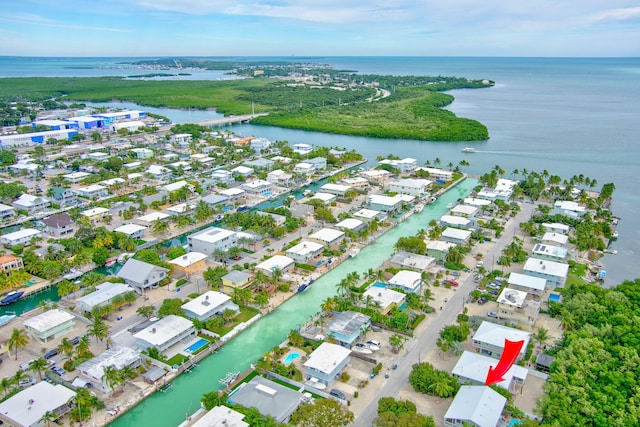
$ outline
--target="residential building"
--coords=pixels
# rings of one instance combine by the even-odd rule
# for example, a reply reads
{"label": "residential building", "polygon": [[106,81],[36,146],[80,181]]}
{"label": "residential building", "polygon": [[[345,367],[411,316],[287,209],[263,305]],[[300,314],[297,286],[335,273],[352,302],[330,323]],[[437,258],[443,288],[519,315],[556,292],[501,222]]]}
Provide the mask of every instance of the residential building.
{"label": "residential building", "polygon": [[432,257],[440,262],[444,262],[448,253],[451,248],[456,246],[456,244],[448,241],[438,240],[434,241],[426,241],[426,245],[427,249],[426,254],[430,257]]}
{"label": "residential building", "polygon": [[218,190],[218,194],[222,195],[227,197],[231,203],[245,201],[247,194],[245,190],[235,187],[237,188],[231,188],[219,191]]}
{"label": "residential building", "polygon": [[77,366],[81,378],[90,383],[92,388],[95,388],[106,394],[112,391],[111,385],[106,381],[105,374],[105,370],[108,366],[118,370],[127,367],[134,369],[141,365],[141,358],[138,352],[128,347],[114,345],[102,353],[84,362]]}
{"label": "residential building", "polygon": [[75,392],[60,384],[55,385],[45,381],[41,381],[31,386],[26,388],[12,396],[0,404],[0,422],[7,426],[18,427],[39,427],[44,426],[42,419],[46,413],[52,413],[57,418],[61,417],[67,413],[72,409],[73,404],[72,400],[77,396]]}
{"label": "residential building", "polygon": [[336,341],[336,343],[344,347],[350,348],[365,330],[367,330],[371,325],[370,317],[362,313],[351,311],[345,311],[335,314],[333,318],[328,324],[326,328],[328,334],[332,336]]}
{"label": "residential building", "polygon": [[534,258],[553,261],[562,263],[566,262],[568,252],[567,248],[563,247],[545,244],[537,243],[532,250],[531,255]]}
{"label": "residential building", "polygon": [[300,263],[307,263],[316,257],[322,254],[324,250],[324,245],[313,241],[308,241],[304,240],[298,244],[286,250],[286,256],[291,258]]}
{"label": "residential building", "polygon": [[453,172],[451,171],[437,168],[425,167],[417,167],[416,172],[420,171],[424,171],[428,173],[430,178],[440,182],[444,182],[449,181],[453,179]]}
{"label": "residential building", "polygon": [[[451,373],[460,379],[460,383],[465,384],[480,385],[484,385],[489,371],[489,367],[495,367],[496,363],[496,359],[469,351],[464,351],[462,355],[454,367]],[[515,394],[521,392],[528,374],[528,369],[524,367],[514,364],[507,372],[502,375],[503,380],[495,384]]]}
{"label": "residential building", "polygon": [[249,194],[249,195],[262,197],[270,195],[273,191],[273,183],[263,180],[256,180],[248,182],[242,184],[241,188]]}
{"label": "residential building", "polygon": [[531,338],[531,333],[489,322],[483,321],[473,336],[472,341],[472,346],[477,349],[482,354],[499,360],[504,350],[505,343],[505,339],[512,341],[525,341],[516,360],[520,360],[525,356],[527,347]]}
{"label": "residential building", "polygon": [[78,171],[80,172],[75,172],[64,175],[63,176],[64,179],[72,184],[77,184],[82,180],[90,176],[91,176],[91,174],[86,172],[82,172]]}
{"label": "residential building", "polygon": [[229,200],[228,197],[221,195],[213,193],[208,195],[201,198],[201,201],[207,204],[212,207],[219,205],[224,205]]}
{"label": "residential building", "polygon": [[453,243],[457,245],[462,245],[466,244],[469,240],[471,236],[472,232],[468,230],[463,230],[455,228],[448,227],[442,232],[441,237],[442,241]]}
{"label": "residential building", "polygon": [[394,308],[399,308],[406,301],[406,294],[387,288],[380,287],[372,285],[363,293],[361,306],[368,306],[370,301],[372,301],[378,305],[378,309],[381,314],[386,315]]}
{"label": "residential building", "polygon": [[394,288],[399,288],[408,293],[414,293],[418,294],[422,285],[421,273],[414,271],[404,270],[400,270],[388,281],[389,287]]}
{"label": "residential building", "polygon": [[124,279],[126,283],[132,286],[139,293],[144,293],[144,289],[148,289],[158,286],[159,282],[166,278],[168,269],[130,258],[117,274],[117,277]]}
{"label": "residential building", "polygon": [[196,205],[189,203],[182,203],[171,206],[163,211],[172,216],[181,215],[188,215],[195,209]]}
{"label": "residential building", "polygon": [[10,206],[2,204],[0,204],[0,222],[8,221],[14,218],[16,213],[14,208]]}
{"label": "residential building", "polygon": [[384,159],[379,161],[379,165],[390,165],[395,169],[399,170],[400,173],[404,173],[412,171],[417,168],[417,160],[412,158],[405,158],[403,159]]}
{"label": "residential building", "polygon": [[252,138],[250,144],[251,149],[259,153],[266,149],[268,149],[272,144],[272,142],[265,138]]}
{"label": "residential building", "polygon": [[233,231],[228,230],[216,227],[212,227],[202,230],[188,236],[189,251],[200,252],[210,256],[215,252],[219,250],[226,251],[233,246],[237,246],[237,234]]}
{"label": "residential building", "polygon": [[54,214],[40,221],[46,226],[44,230],[47,234],[56,238],[65,238],[72,237],[75,232],[75,225],[69,214],[65,213],[60,214]]}
{"label": "residential building", "polygon": [[165,182],[171,178],[172,174],[171,170],[163,166],[153,164],[149,166],[146,172],[152,176],[152,178],[160,182]]}
{"label": "residential building", "polygon": [[284,386],[259,376],[256,376],[246,383],[234,390],[228,397],[228,402],[250,408],[255,408],[264,416],[272,417],[276,423],[280,423],[287,424],[293,414],[301,403],[304,395],[299,391]]}
{"label": "residential building", "polygon": [[335,228],[345,231],[350,231],[356,233],[362,230],[367,228],[367,224],[360,220],[353,218],[347,218],[335,225]]}
{"label": "residential building", "polygon": [[545,292],[546,282],[545,278],[536,277],[515,272],[511,272],[507,280],[509,288],[526,292],[539,297],[543,296]]}
{"label": "residential building", "polygon": [[540,353],[537,358],[536,361],[535,365],[535,369],[542,372],[549,373],[552,364],[555,360],[555,357],[549,355],[545,353]]}
{"label": "residential building", "polygon": [[259,270],[265,273],[268,277],[272,276],[274,270],[278,270],[282,272],[286,272],[294,266],[295,262],[293,259],[287,256],[276,255],[260,263],[255,266],[255,270]]}
{"label": "residential building", "polygon": [[547,232],[552,233],[563,234],[568,235],[570,228],[569,226],[561,223],[543,223],[542,226],[546,233]]}
{"label": "residential building", "polygon": [[348,185],[337,184],[327,183],[320,187],[319,191],[324,193],[328,193],[340,197],[344,197],[346,193],[353,189]]}
{"label": "residential building", "polygon": [[131,224],[125,224],[113,230],[115,232],[122,233],[134,239],[138,239],[138,240],[143,238],[147,232],[147,227],[135,224],[129,223]]}
{"label": "residential building", "polygon": [[101,207],[97,207],[80,212],[80,216],[81,215],[89,219],[93,223],[101,221],[106,217],[110,215],[109,209]]}
{"label": "residential building", "polygon": [[476,227],[476,221],[462,216],[448,215],[442,215],[439,220],[439,224],[444,227],[452,227],[459,228],[468,229]]}
{"label": "residential building", "polygon": [[330,205],[335,202],[337,198],[334,194],[319,192],[315,193],[310,199],[311,200],[320,200],[325,206]]}
{"label": "residential building", "polygon": [[152,212],[152,213],[136,218],[135,221],[141,225],[149,227],[153,225],[157,221],[163,221],[170,217],[170,215],[162,212]]}
{"label": "residential building", "polygon": [[283,215],[281,215],[273,213],[261,211],[256,211],[255,213],[259,216],[263,216],[263,217],[267,216],[272,218],[276,227],[279,227],[284,225],[286,221],[286,217]]}
{"label": "residential building", "polygon": [[133,161],[135,162],[131,162],[123,164],[123,168],[129,170],[133,170],[138,168],[142,166],[142,162],[138,161]]}
{"label": "residential building", "polygon": [[23,193],[19,198],[12,202],[12,206],[17,209],[26,211],[32,215],[37,213],[41,213],[50,206],[50,202],[47,198],[39,196],[35,196],[30,194]]}
{"label": "residential building", "polygon": [[369,182],[366,178],[360,177],[355,177],[351,178],[346,178],[341,180],[340,182],[345,185],[349,186],[358,191],[367,191],[370,186]]}
{"label": "residential building", "polygon": [[469,219],[474,217],[478,214],[480,210],[477,206],[468,205],[457,205],[451,209],[451,215],[469,218]]}
{"label": "residential building", "polygon": [[463,200],[464,205],[472,206],[477,208],[481,211],[484,212],[484,211],[487,207],[491,206],[492,202],[488,200],[484,199],[469,197]]}
{"label": "residential building", "polygon": [[76,299],[75,304],[77,308],[86,313],[91,313],[94,308],[108,304],[115,298],[121,295],[123,295],[129,292],[133,292],[134,290],[131,286],[120,283],[105,282],[96,286],[95,287],[95,291]]}
{"label": "residential building", "polygon": [[540,311],[540,301],[533,300],[526,292],[509,288],[505,288],[501,293],[497,299],[498,306],[497,311],[497,317],[517,326],[520,329],[531,331]]}
{"label": "residential building", "polygon": [[194,187],[190,184],[188,183],[184,180],[180,180],[180,181],[175,182],[162,186],[162,189],[168,193],[171,193],[180,190],[185,187],[190,191],[194,191]]}
{"label": "residential building", "polygon": [[273,166],[275,162],[269,159],[265,158],[257,158],[257,159],[243,162],[243,165],[253,169],[256,170],[270,170]]}
{"label": "residential building", "polygon": [[534,258],[529,258],[525,263],[523,270],[524,270],[524,274],[535,277],[539,277],[545,279],[548,287],[563,287],[567,279],[569,268],[568,264]]}
{"label": "residential building", "polygon": [[192,321],[183,317],[172,315],[168,315],[155,322],[151,325],[139,332],[133,335],[136,344],[140,349],[144,350],[152,347],[157,348],[159,352],[163,353],[172,346],[180,342],[186,342],[194,338],[196,331]]}
{"label": "residential building", "polygon": [[586,213],[586,208],[578,203],[573,201],[559,200],[554,203],[554,208],[551,210],[550,215],[558,214],[568,216],[574,218],[582,217]]}
{"label": "residential building", "polygon": [[253,174],[254,174],[254,169],[244,166],[238,166],[230,170],[234,176],[241,176],[245,178],[247,178]]}
{"label": "residential building", "polygon": [[231,310],[239,314],[239,306],[232,302],[230,297],[224,293],[213,291],[208,291],[203,294],[189,301],[181,306],[187,317],[201,321],[205,321],[212,317],[217,315],[220,316],[226,310]]}
{"label": "residential building", "polygon": [[315,167],[311,164],[306,162],[302,162],[295,165],[293,171],[294,173],[308,177],[310,177],[315,171]]}
{"label": "residential building", "polygon": [[110,194],[109,193],[106,187],[96,184],[78,188],[74,190],[78,196],[90,199],[93,199],[105,197]]}
{"label": "residential building", "polygon": [[293,159],[289,158],[291,157],[279,156],[275,156],[270,159],[275,162],[279,162],[283,164],[289,164],[293,162]]}
{"label": "residential building", "polygon": [[327,159],[323,157],[316,157],[312,158],[309,158],[304,162],[313,165],[315,171],[319,171],[318,172],[327,168]]}
{"label": "residential building", "polygon": [[173,275],[176,277],[185,277],[190,280],[191,275],[205,270],[207,267],[206,260],[208,255],[198,252],[188,252],[187,254],[180,256],[169,261],[169,262],[173,267]]}
{"label": "residential building", "polygon": [[435,264],[435,258],[418,254],[416,254],[404,251],[401,251],[394,254],[389,261],[392,267],[400,268],[415,271],[420,273],[429,269]]}
{"label": "residential building", "polygon": [[327,247],[339,244],[344,238],[346,234],[342,231],[328,228],[324,228],[308,236],[308,239],[322,244]]}
{"label": "residential building", "polygon": [[183,133],[184,134],[176,134],[171,136],[170,141],[172,143],[174,143],[179,146],[188,146],[192,139],[192,135]]}
{"label": "residential building", "polygon": [[232,173],[229,171],[221,169],[220,169],[213,171],[211,174],[211,179],[215,181],[216,183],[221,184],[228,185],[232,184],[235,180]]}
{"label": "residential building", "polygon": [[367,209],[361,209],[352,215],[355,218],[361,220],[366,223],[370,223],[374,220],[383,221],[387,219],[387,213],[377,210]]}
{"label": "residential building", "polygon": [[541,239],[541,243],[546,244],[555,245],[563,247],[566,247],[569,241],[569,235],[552,232],[546,232]]}
{"label": "residential building", "polygon": [[0,258],[0,271],[6,273],[4,274],[10,275],[12,271],[16,271],[24,268],[23,262],[22,258],[12,255],[2,255]]}
{"label": "residential building", "polygon": [[321,383],[330,386],[340,375],[349,362],[351,350],[339,345],[323,342],[319,347],[310,354],[306,362],[303,363],[304,371],[304,379],[307,380],[314,378]]}
{"label": "residential building", "polygon": [[299,153],[297,154],[305,155],[309,154],[312,150],[312,146],[308,144],[302,143],[297,143],[299,144],[294,144],[292,148],[294,152]]}
{"label": "residential building", "polygon": [[406,194],[418,197],[424,196],[429,194],[428,189],[433,182],[425,179],[408,179],[401,179],[389,182],[388,191],[393,193]]}
{"label": "residential building", "polygon": [[444,416],[444,427],[495,427],[499,425],[502,413],[508,400],[500,394],[488,387],[484,386],[468,386],[466,385],[461,387]]}
{"label": "residential building", "polygon": [[244,422],[245,415],[234,410],[226,406],[215,406],[194,422],[189,425],[189,427],[251,427],[248,423]]}
{"label": "residential building", "polygon": [[403,200],[401,196],[397,195],[392,197],[383,195],[375,194],[370,194],[368,197],[368,203],[370,209],[387,213],[399,211],[402,207]]}
{"label": "residential building", "polygon": [[288,187],[291,183],[293,175],[285,172],[280,169],[278,169],[268,173],[266,177],[267,181],[275,185],[282,187]]}
{"label": "residential building", "polygon": [[383,185],[391,177],[391,173],[389,171],[381,169],[372,169],[370,170],[361,171],[360,174],[363,178],[367,179],[370,183],[374,183],[379,185]]}
{"label": "residential building", "polygon": [[44,342],[48,342],[49,340],[63,336],[73,329],[75,322],[75,317],[66,311],[59,309],[52,309],[28,319],[23,322],[25,329],[34,337]]}
{"label": "residential building", "polygon": [[17,231],[5,234],[0,237],[0,243],[11,246],[24,245],[29,244],[33,238],[38,238],[42,237],[42,232],[36,229],[28,228],[24,229],[21,229]]}
{"label": "residential building", "polygon": [[154,157],[154,153],[153,150],[146,148],[134,148],[129,151],[135,153],[137,159],[149,159]]}
{"label": "residential building", "polygon": [[222,277],[222,291],[228,294],[232,294],[235,289],[245,289],[251,286],[254,281],[252,275],[248,273],[241,271],[233,270]]}

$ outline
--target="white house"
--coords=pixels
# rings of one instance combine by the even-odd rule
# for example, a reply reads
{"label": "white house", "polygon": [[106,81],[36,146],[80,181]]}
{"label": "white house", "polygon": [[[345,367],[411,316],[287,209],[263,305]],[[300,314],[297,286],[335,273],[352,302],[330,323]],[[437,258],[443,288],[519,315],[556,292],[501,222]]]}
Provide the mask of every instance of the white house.
{"label": "white house", "polygon": [[231,298],[227,295],[223,293],[214,291],[207,291],[207,292],[189,301],[181,306],[187,317],[201,321],[205,321],[210,318],[216,315],[221,315],[227,309],[232,310],[237,313],[239,313],[239,307],[231,301]]}
{"label": "white house", "polygon": [[345,236],[345,233],[342,231],[328,228],[324,228],[308,236],[308,239],[315,241],[322,244],[326,246],[330,246],[340,243]]}
{"label": "white house", "polygon": [[216,227],[211,227],[188,236],[188,240],[189,250],[204,253],[210,256],[216,251],[219,250],[227,251],[231,246],[237,246],[237,236],[236,232]]}
{"label": "white house", "polygon": [[352,189],[352,187],[348,185],[344,185],[328,183],[320,187],[319,191],[326,193],[332,194],[336,196],[345,196],[346,193]]}
{"label": "white house", "polygon": [[360,220],[353,218],[347,218],[335,225],[335,228],[343,230],[348,230],[353,232],[357,232],[367,227],[367,224]]}
{"label": "white house", "polygon": [[295,165],[293,171],[294,173],[306,176],[311,176],[315,171],[315,167],[311,163],[303,162],[302,162]]}
{"label": "white house", "polygon": [[15,215],[15,210],[13,207],[6,205],[0,203],[0,221],[6,221],[11,219],[16,216]]}
{"label": "white house", "polygon": [[109,303],[116,297],[133,291],[132,287],[127,284],[106,282],[96,286],[94,291],[77,299],[75,302],[76,307],[85,312],[91,312],[96,307]]}
{"label": "white house", "polygon": [[91,384],[92,388],[96,388],[104,393],[110,393],[112,389],[105,379],[104,376],[105,369],[110,366],[116,369],[122,369],[126,367],[137,368],[141,363],[141,358],[138,352],[130,348],[116,345],[109,348],[102,353],[78,365],[76,369],[80,372],[80,377]]}
{"label": "white house", "polygon": [[368,202],[370,209],[383,212],[394,212],[400,210],[402,206],[403,200],[402,195],[389,196],[376,194],[372,194],[368,196]]}
{"label": "white house", "polygon": [[55,385],[45,381],[40,381],[34,385],[26,388],[9,398],[0,404],[0,420],[5,426],[24,427],[40,427],[46,425],[42,421],[43,416],[47,413],[53,413],[56,417],[60,417],[69,412],[73,406],[72,401],[75,397],[76,393],[62,385],[58,384]]}
{"label": "white house", "polygon": [[564,200],[559,200],[554,203],[554,207],[550,214],[552,215],[559,214],[575,218],[583,216],[587,209],[576,202]]}
{"label": "white house", "polygon": [[508,286],[511,288],[523,291],[530,293],[534,295],[541,296],[545,293],[546,281],[544,278],[536,277],[519,273],[511,272],[508,278]]}
{"label": "white house", "polygon": [[303,363],[304,369],[304,379],[307,380],[314,378],[327,386],[331,385],[339,376],[349,362],[351,350],[347,348],[334,344],[324,342],[314,351],[310,354],[306,362]]}
{"label": "white house", "polygon": [[23,322],[25,329],[35,337],[44,342],[63,336],[73,329],[75,322],[75,318],[72,314],[60,309],[52,309],[26,320]]}
{"label": "white house", "polygon": [[240,187],[250,195],[263,197],[272,193],[273,191],[273,184],[265,180],[256,180],[248,182],[242,184]]}
{"label": "white house", "polygon": [[77,184],[83,179],[92,175],[89,173],[83,172],[77,171],[79,172],[68,173],[70,174],[63,175],[63,178],[68,181],[72,184]]}
{"label": "white house", "polygon": [[542,226],[546,233],[547,232],[561,234],[565,234],[565,235],[569,233],[570,227],[567,225],[560,223],[543,223]]}
{"label": "white house", "polygon": [[235,179],[230,171],[225,170],[221,169],[220,169],[213,171],[211,174],[211,179],[215,182],[221,184],[229,185],[235,181]]}
{"label": "white house", "polygon": [[169,270],[165,268],[130,258],[117,274],[117,277],[124,279],[127,284],[135,288],[137,292],[144,293],[144,290],[158,286],[159,282],[165,279]]}
{"label": "white house", "polygon": [[446,181],[450,181],[453,177],[453,172],[448,170],[438,169],[440,168],[421,167],[417,167],[415,171],[424,171],[428,173],[430,178],[432,178],[435,180]]}
{"label": "white house", "polygon": [[129,151],[135,153],[137,159],[147,159],[151,158],[155,155],[154,154],[153,150],[146,148],[134,148]]}
{"label": "white house", "polygon": [[381,165],[389,165],[398,170],[402,173],[413,171],[417,168],[417,160],[412,158],[405,158],[397,160],[393,159],[384,159],[378,162]]}
{"label": "white house", "polygon": [[231,188],[219,191],[217,193],[228,198],[230,202],[242,201],[246,198],[247,194],[243,189],[239,188],[235,187],[237,188]]}
{"label": "white house", "polygon": [[435,258],[428,256],[403,251],[399,251],[393,255],[389,261],[392,266],[420,272],[428,270],[435,262]]}
{"label": "white house", "polygon": [[32,238],[38,238],[42,236],[42,232],[36,229],[27,228],[25,229],[21,229],[17,231],[5,234],[0,237],[0,243],[11,246],[21,245],[25,245],[31,242]]}
{"label": "white house", "polygon": [[215,406],[201,417],[191,424],[190,427],[251,427],[248,423],[244,422],[245,415],[234,410],[226,406]]}
{"label": "white house", "polygon": [[455,397],[444,416],[444,427],[461,427],[465,426],[482,427],[495,427],[499,425],[501,416],[507,401],[507,399],[500,394],[486,386],[462,386]]}
{"label": "white house", "polygon": [[135,221],[145,226],[152,226],[155,221],[161,221],[165,220],[170,217],[170,215],[162,212],[152,212],[152,213],[136,218]]}
{"label": "white house", "polygon": [[286,187],[291,183],[292,175],[293,174],[287,173],[280,169],[278,169],[267,173],[266,180],[274,185]]}
{"label": "white house", "polygon": [[312,158],[309,158],[304,162],[313,165],[315,171],[319,171],[323,170],[327,168],[327,159],[323,157],[316,157]]}
{"label": "white house", "polygon": [[484,199],[469,197],[468,198],[464,198],[463,202],[465,206],[466,205],[476,207],[481,210],[485,210],[484,209],[492,204],[492,202],[488,200]]}
{"label": "white house", "polygon": [[146,172],[152,176],[156,181],[164,182],[169,179],[172,175],[172,171],[169,169],[163,166],[153,164],[149,166]]}
{"label": "white house", "polygon": [[418,197],[428,194],[428,188],[433,182],[425,179],[408,179],[401,179],[389,182],[388,191],[393,193],[406,194]]}
{"label": "white house", "polygon": [[544,259],[548,260],[562,263],[566,262],[568,252],[567,248],[563,247],[546,244],[537,243],[532,250],[531,256],[535,258]]}
{"label": "white house", "polygon": [[186,187],[190,190],[193,190],[193,186],[185,181],[186,180],[182,180],[175,182],[162,186],[162,189],[168,193],[174,192],[180,190],[184,187]]}
{"label": "white house", "polygon": [[525,341],[516,360],[519,360],[525,356],[528,344],[531,338],[531,333],[489,322],[483,321],[472,338],[472,346],[480,351],[480,353],[499,360],[505,348],[505,339],[516,342],[521,341]]}
{"label": "white house", "polygon": [[395,307],[399,307],[406,301],[406,296],[404,293],[396,291],[392,289],[374,286],[370,286],[362,295],[362,299],[361,306],[365,306],[369,299],[379,304],[379,311],[383,314],[387,314]]}
{"label": "white house", "polygon": [[569,269],[569,265],[568,264],[534,258],[529,258],[525,263],[523,270],[524,274],[545,279],[548,287],[563,287],[566,281]]}
{"label": "white house", "polygon": [[308,144],[302,143],[296,143],[298,144],[294,144],[292,148],[294,152],[299,153],[297,154],[305,155],[309,154],[312,150],[312,146]]}
{"label": "white house", "polygon": [[296,262],[305,263],[321,254],[324,249],[324,245],[313,241],[303,241],[298,244],[286,250],[286,256],[287,256],[295,260]]}
{"label": "white house", "polygon": [[353,177],[351,178],[346,178],[341,180],[340,182],[345,185],[352,187],[352,188],[361,191],[367,191],[370,185],[368,180],[363,177]]}
{"label": "white house", "polygon": [[383,184],[390,178],[391,174],[389,171],[381,169],[380,170],[376,169],[368,170],[359,172],[361,176],[366,179],[370,182],[378,184]]}
{"label": "white house", "polygon": [[467,229],[474,228],[476,224],[474,220],[462,216],[450,215],[444,215],[440,217],[439,222],[440,225],[446,227],[454,227]]}
{"label": "white house", "polygon": [[98,184],[94,184],[87,186],[78,188],[74,190],[78,196],[88,198],[98,198],[107,196],[109,193],[106,187]]}
{"label": "white house", "polygon": [[448,227],[442,232],[441,237],[442,241],[453,243],[457,245],[461,245],[466,244],[469,240],[471,236],[472,232],[468,230],[463,230],[455,228]]}
{"label": "white house", "polygon": [[133,335],[136,345],[143,350],[152,347],[157,348],[159,352],[163,353],[172,346],[180,342],[186,342],[192,339],[195,334],[195,328],[191,320],[175,315],[167,315],[143,330]]}
{"label": "white house", "polygon": [[497,318],[505,320],[510,324],[514,324],[519,328],[525,330],[532,330],[534,324],[539,314],[540,308],[540,300],[535,300],[528,296],[527,292],[515,289],[505,288],[497,298],[498,307],[497,310]]}
{"label": "white house", "polygon": [[369,223],[376,219],[380,221],[384,221],[387,217],[386,213],[377,210],[369,209],[361,209],[353,214],[354,218],[362,220],[364,222]]}
{"label": "white house", "polygon": [[464,204],[466,205],[457,205],[450,211],[451,215],[464,217],[469,218],[475,217],[479,213],[479,208],[475,206]]}
{"label": "white house", "polygon": [[50,202],[47,198],[39,196],[35,196],[30,194],[23,193],[19,198],[12,202],[12,206],[19,210],[25,210],[30,214],[34,214],[43,211],[49,206]]}
{"label": "white house", "polygon": [[[496,359],[469,351],[464,351],[462,355],[454,367],[451,374],[459,378],[461,383],[471,383],[475,385],[484,385],[489,371],[489,367],[496,367]],[[528,369],[524,367],[514,364],[506,373],[501,376],[505,379],[495,384],[513,393],[517,393],[521,391],[528,374]]]}
{"label": "white house", "polygon": [[230,170],[235,175],[237,175],[242,176],[246,178],[250,176],[254,173],[254,169],[244,166],[240,165]]}
{"label": "white house", "polygon": [[448,241],[437,240],[435,241],[426,241],[426,254],[431,257],[440,261],[444,261],[448,253],[451,248],[456,246],[456,244]]}
{"label": "white house", "polygon": [[337,198],[336,195],[328,193],[320,192],[315,193],[310,199],[311,200],[319,200],[325,205],[330,205],[334,202],[335,202]]}
{"label": "white house", "polygon": [[409,293],[419,293],[422,284],[421,273],[415,271],[401,270],[393,276],[388,282],[389,286],[393,288],[400,288],[405,291]]}
{"label": "white house", "polygon": [[265,273],[267,276],[271,277],[274,270],[278,270],[282,272],[285,272],[295,265],[295,261],[288,256],[276,255],[260,263],[255,266],[255,270],[259,270]]}
{"label": "white house", "polygon": [[558,245],[564,247],[568,244],[569,240],[569,235],[552,232],[546,232],[543,236],[541,240],[542,243],[547,244]]}
{"label": "white house", "polygon": [[192,139],[192,135],[187,133],[183,133],[181,134],[176,134],[171,136],[170,141],[172,143],[174,143],[179,146],[188,146]]}

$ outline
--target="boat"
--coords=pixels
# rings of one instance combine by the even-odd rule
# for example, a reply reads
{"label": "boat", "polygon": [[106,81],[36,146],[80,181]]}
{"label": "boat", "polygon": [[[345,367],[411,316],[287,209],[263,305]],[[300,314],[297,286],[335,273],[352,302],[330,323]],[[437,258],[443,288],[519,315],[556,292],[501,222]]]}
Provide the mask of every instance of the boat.
{"label": "boat", "polygon": [[466,147],[462,149],[462,152],[467,153],[475,153],[476,151],[476,149],[471,147]]}
{"label": "boat", "polygon": [[1,301],[0,299],[0,305],[8,305],[17,301],[23,296],[24,292],[25,291],[12,291],[7,294]]}
{"label": "boat", "polygon": [[360,252],[360,248],[352,248],[349,252],[349,258],[353,258],[354,257]]}
{"label": "boat", "polygon": [[422,204],[419,204],[415,206],[414,211],[417,213],[423,212],[422,211],[424,207]]}
{"label": "boat", "polygon": [[371,354],[373,353],[371,349],[367,348],[368,347],[361,343],[356,343],[352,349],[352,351],[357,352],[363,354]]}
{"label": "boat", "polygon": [[117,258],[110,258],[112,259],[108,259],[105,264],[108,267],[112,266],[117,262]]}
{"label": "boat", "polygon": [[297,292],[299,293],[303,292],[309,288],[313,282],[314,281],[308,280],[306,281],[304,281],[298,288]]}
{"label": "boat", "polygon": [[313,377],[312,377],[307,381],[306,380],[305,385],[315,388],[318,390],[324,390],[326,387],[326,385],[318,380],[317,378]]}
{"label": "boat", "polygon": [[117,258],[117,262],[121,264],[125,263],[128,259],[132,257],[136,253],[121,253]]}
{"label": "boat", "polygon": [[6,314],[0,316],[0,326],[3,326],[8,323],[12,320],[17,317],[15,314]]}
{"label": "boat", "polygon": [[454,204],[452,203],[448,203],[447,205],[447,209],[450,209],[454,207]]}
{"label": "boat", "polygon": [[613,238],[618,238],[619,236],[619,234],[617,230],[613,232],[612,235]]}
{"label": "boat", "polygon": [[83,274],[83,272],[78,270],[72,269],[70,269],[70,271],[64,275],[63,276],[64,279],[69,280],[74,280],[82,276]]}

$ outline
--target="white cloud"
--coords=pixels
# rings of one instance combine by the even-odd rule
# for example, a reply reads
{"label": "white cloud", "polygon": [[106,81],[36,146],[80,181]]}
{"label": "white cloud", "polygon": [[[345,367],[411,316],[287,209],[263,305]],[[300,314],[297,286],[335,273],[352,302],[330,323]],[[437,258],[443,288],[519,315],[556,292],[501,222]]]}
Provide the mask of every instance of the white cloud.
{"label": "white cloud", "polygon": [[594,20],[597,21],[624,21],[631,20],[640,19],[640,7],[633,7],[631,8],[623,8],[609,9],[599,13],[595,15]]}
{"label": "white cloud", "polygon": [[100,31],[124,33],[133,32],[129,29],[84,25],[77,25],[55,21],[37,14],[23,13],[16,13],[11,15],[0,18],[0,21],[23,24],[29,25],[50,27],[72,29],[87,31]]}

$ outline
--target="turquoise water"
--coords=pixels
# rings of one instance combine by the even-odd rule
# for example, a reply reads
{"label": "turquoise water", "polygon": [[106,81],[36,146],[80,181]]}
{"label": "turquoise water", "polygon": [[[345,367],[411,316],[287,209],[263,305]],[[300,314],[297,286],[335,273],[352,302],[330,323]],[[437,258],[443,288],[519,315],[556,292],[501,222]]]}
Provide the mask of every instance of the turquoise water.
{"label": "turquoise water", "polygon": [[388,285],[386,283],[380,282],[376,282],[371,286],[382,288],[386,288]]}
{"label": "turquoise water", "polygon": [[289,364],[300,356],[298,352],[292,352],[290,353],[289,353],[283,362],[285,364]]}
{"label": "turquoise water", "polygon": [[560,300],[560,295],[558,294],[552,294],[554,293],[550,294],[548,298],[550,301],[559,302]]}
{"label": "turquoise water", "polygon": [[218,381],[231,371],[244,371],[262,355],[285,340],[291,329],[298,328],[311,319],[313,315],[319,311],[323,300],[337,293],[336,284],[350,272],[357,272],[364,276],[369,268],[376,268],[389,258],[393,251],[393,246],[399,237],[413,235],[421,229],[426,228],[430,220],[438,218],[447,211],[447,204],[467,195],[478,181],[468,179],[446,193],[436,202],[426,206],[422,212],[414,215],[386,233],[373,243],[363,248],[358,256],[347,260],[316,281],[312,287],[281,305],[278,309],[248,328],[214,354],[201,361],[199,365],[200,375],[182,375],[175,380],[170,392],[164,393],[156,393],[113,422],[112,426],[127,427],[135,425],[148,425],[173,427],[184,421],[184,414],[193,412],[198,406],[202,394],[220,388]]}
{"label": "turquoise water", "polygon": [[209,343],[209,341],[205,339],[201,338],[201,339],[191,345],[185,349],[185,352],[189,353],[193,353],[205,346]]}
{"label": "turquoise water", "polygon": [[507,426],[512,427],[513,427],[517,425],[521,425],[524,424],[521,420],[515,419],[511,419],[509,425]]}

